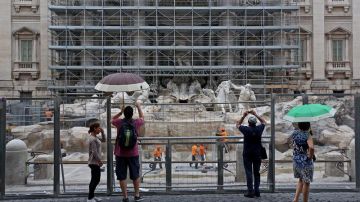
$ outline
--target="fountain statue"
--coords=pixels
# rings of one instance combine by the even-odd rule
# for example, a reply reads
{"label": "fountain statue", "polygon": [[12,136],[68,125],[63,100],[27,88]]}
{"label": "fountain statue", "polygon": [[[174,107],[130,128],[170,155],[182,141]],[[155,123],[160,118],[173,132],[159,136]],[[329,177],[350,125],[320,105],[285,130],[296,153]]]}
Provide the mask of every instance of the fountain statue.
{"label": "fountain statue", "polygon": [[231,90],[232,87],[233,89],[234,84],[229,80],[228,80],[220,83],[215,92],[216,96],[216,105],[215,110],[220,109],[224,114],[226,111],[226,106],[229,111],[229,112],[233,112],[232,106],[231,102],[236,102],[236,98],[234,94]]}
{"label": "fountain statue", "polygon": [[234,84],[232,84],[232,88],[233,88],[236,90],[240,90],[238,101],[239,102],[237,106],[236,111],[242,113],[245,111],[250,109],[250,103],[247,103],[251,101],[256,101],[256,97],[252,88],[251,84],[247,84],[244,86],[238,86]]}

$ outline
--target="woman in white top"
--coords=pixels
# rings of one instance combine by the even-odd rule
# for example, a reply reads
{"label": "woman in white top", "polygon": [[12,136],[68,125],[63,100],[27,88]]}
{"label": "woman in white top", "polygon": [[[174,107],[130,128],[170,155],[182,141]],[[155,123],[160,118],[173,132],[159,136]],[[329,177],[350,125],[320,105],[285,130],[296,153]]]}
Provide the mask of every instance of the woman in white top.
{"label": "woman in white top", "polygon": [[[97,123],[92,123],[88,132],[90,134],[89,143],[89,153],[88,166],[90,167],[91,171],[91,180],[89,186],[88,202],[92,202],[99,201],[101,199],[94,197],[94,192],[96,188],[100,181],[101,173],[100,168],[103,164],[101,160],[101,142],[105,142],[106,140],[104,133],[104,131],[100,126],[100,124],[96,122]],[[101,138],[96,137],[100,132],[101,134]]]}

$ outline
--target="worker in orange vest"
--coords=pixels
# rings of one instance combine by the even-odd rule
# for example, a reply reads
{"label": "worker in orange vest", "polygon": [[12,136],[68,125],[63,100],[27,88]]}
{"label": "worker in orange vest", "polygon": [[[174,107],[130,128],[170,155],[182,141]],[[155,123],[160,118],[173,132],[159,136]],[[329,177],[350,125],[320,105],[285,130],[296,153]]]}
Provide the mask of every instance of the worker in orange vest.
{"label": "worker in orange vest", "polygon": [[[154,157],[154,161],[155,161],[153,169],[154,170],[156,169],[156,165],[158,163],[156,163],[157,161],[161,161],[162,155],[162,151],[160,146],[156,146],[156,147],[153,153]],[[163,163],[159,162],[159,166],[161,170],[162,168],[162,164]]]}
{"label": "worker in orange vest", "polygon": [[[217,131],[216,136],[218,136],[227,137],[228,135],[228,134],[224,127],[219,127]],[[229,147],[226,142],[229,140],[226,138],[222,138],[218,140],[223,143],[223,146],[226,154],[227,153],[229,152]]]}
{"label": "worker in orange vest", "polygon": [[205,146],[202,144],[200,144],[199,151],[199,153],[202,163],[200,163],[200,165],[204,165],[204,162],[206,158],[205,155],[206,154],[205,150]]}
{"label": "worker in orange vest", "polygon": [[53,113],[49,108],[45,108],[44,114],[46,119],[46,121],[51,121],[53,117]]}
{"label": "worker in orange vest", "polygon": [[[191,149],[192,151],[192,161],[194,161],[196,162],[195,165],[195,169],[199,168],[198,167],[198,163],[196,161],[197,161],[196,155],[197,157],[198,154],[197,148],[198,148],[196,144],[194,144]],[[190,163],[190,167],[192,167],[192,163]]]}

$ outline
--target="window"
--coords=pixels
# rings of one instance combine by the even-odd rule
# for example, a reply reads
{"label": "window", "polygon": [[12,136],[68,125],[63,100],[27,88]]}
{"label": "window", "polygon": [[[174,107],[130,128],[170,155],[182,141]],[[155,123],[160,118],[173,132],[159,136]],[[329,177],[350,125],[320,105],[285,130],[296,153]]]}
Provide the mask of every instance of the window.
{"label": "window", "polygon": [[332,42],[332,46],[333,62],[339,62],[344,60],[344,40],[333,40]]}
{"label": "window", "polygon": [[299,62],[303,62],[307,60],[306,56],[307,46],[307,41],[306,39],[302,39],[300,40],[299,51]]}
{"label": "window", "polygon": [[32,40],[21,40],[20,43],[20,48],[21,62],[31,62],[32,60]]}

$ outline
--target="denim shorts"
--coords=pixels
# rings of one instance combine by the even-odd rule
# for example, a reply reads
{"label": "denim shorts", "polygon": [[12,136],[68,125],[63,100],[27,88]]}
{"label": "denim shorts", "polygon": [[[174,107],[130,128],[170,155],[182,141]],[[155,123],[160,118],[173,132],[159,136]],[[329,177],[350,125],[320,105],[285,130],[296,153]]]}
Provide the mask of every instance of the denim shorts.
{"label": "denim shorts", "polygon": [[140,171],[139,156],[131,157],[120,157],[116,156],[116,172],[117,180],[126,180],[127,176],[127,168],[129,168],[130,175],[130,179],[132,180],[135,180],[140,176],[139,171]]}

